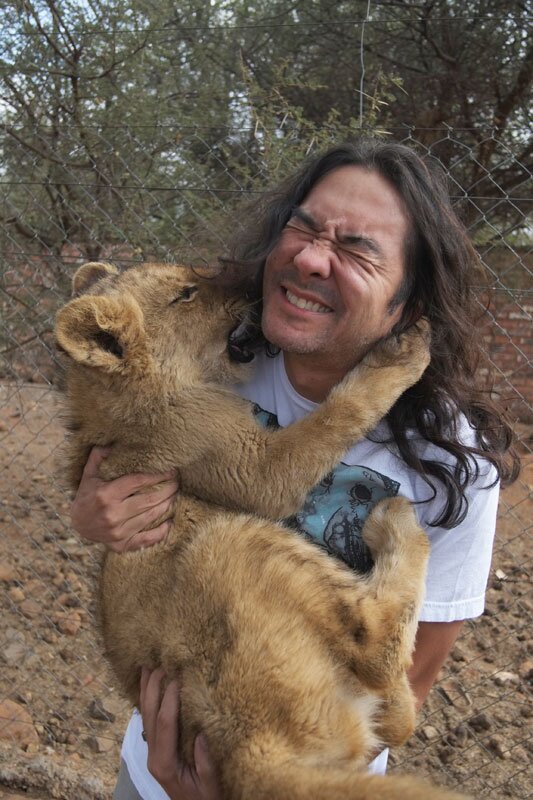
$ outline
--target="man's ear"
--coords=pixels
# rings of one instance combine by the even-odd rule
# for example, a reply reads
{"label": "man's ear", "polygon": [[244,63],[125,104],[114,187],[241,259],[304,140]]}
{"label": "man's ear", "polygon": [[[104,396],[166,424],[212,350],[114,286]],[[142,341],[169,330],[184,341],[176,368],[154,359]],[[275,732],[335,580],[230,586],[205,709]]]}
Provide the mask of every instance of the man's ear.
{"label": "man's ear", "polygon": [[74,299],[58,312],[56,319],[55,334],[58,346],[77,362],[102,369],[108,372],[121,371],[126,363],[136,362],[140,369],[145,368],[147,361],[147,353],[142,311],[134,299],[87,295]]}
{"label": "man's ear", "polygon": [[103,278],[119,274],[119,270],[111,264],[106,262],[90,262],[81,266],[74,275],[72,281],[72,294],[74,297],[86,292],[91,285]]}

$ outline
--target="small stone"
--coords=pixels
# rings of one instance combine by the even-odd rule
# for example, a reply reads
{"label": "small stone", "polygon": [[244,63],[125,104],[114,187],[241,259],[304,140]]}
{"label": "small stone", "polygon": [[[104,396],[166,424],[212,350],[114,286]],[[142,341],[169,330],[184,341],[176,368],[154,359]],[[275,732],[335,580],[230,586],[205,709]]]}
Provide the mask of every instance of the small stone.
{"label": "small stone", "polygon": [[437,687],[437,691],[448,704],[460,710],[464,710],[471,705],[472,702],[470,697],[465,690],[461,682],[454,678],[441,681],[440,682]]}
{"label": "small stone", "polygon": [[51,716],[46,723],[45,729],[47,736],[49,742],[57,742],[61,744],[65,744],[68,733],[64,728],[65,721],[59,719],[55,716]]}
{"label": "small stone", "polygon": [[450,655],[454,662],[464,662],[466,659],[464,655],[458,646],[455,646],[452,650]]}
{"label": "small stone", "polygon": [[494,682],[499,686],[506,686],[510,684],[517,684],[521,681],[518,675],[514,673],[505,671],[501,671],[494,676]]}
{"label": "small stone", "polygon": [[444,764],[448,763],[453,756],[453,749],[446,747],[439,747],[438,750],[438,756],[441,762]]}
{"label": "small stone", "polygon": [[34,619],[40,615],[42,610],[42,606],[35,600],[28,599],[21,602],[19,606],[20,611],[26,618],[30,619]]}
{"label": "small stone", "polygon": [[58,596],[57,601],[61,606],[71,608],[76,608],[80,606],[80,601],[78,597],[70,593],[64,592]]}
{"label": "small stone", "polygon": [[0,740],[11,742],[14,740],[24,749],[34,742],[38,742],[39,738],[31,717],[27,710],[21,705],[9,699],[5,699],[0,702],[0,718],[2,721],[0,728]]}
{"label": "small stone", "polygon": [[91,751],[95,753],[104,753],[109,752],[113,748],[114,744],[114,739],[107,737],[90,736],[85,739],[85,742]]}
{"label": "small stone", "polygon": [[423,736],[427,741],[431,741],[436,739],[439,737],[439,733],[437,729],[432,726],[428,725],[422,727],[421,732]]}
{"label": "small stone", "polygon": [[33,650],[27,650],[24,659],[24,669],[27,671],[34,669],[39,669],[42,665],[42,659],[40,655]]}
{"label": "small stone", "polygon": [[59,631],[65,635],[72,636],[76,635],[80,629],[81,625],[81,617],[77,611],[71,611],[60,614],[57,614],[54,619]]}
{"label": "small stone", "polygon": [[2,650],[1,654],[4,661],[10,666],[14,666],[23,662],[27,653],[26,645],[22,642],[16,641],[9,644]]}
{"label": "small stone", "polygon": [[506,744],[504,739],[499,735],[495,735],[489,738],[488,747],[500,758],[506,760],[510,758],[511,754]]}
{"label": "small stone", "polygon": [[115,716],[112,712],[105,708],[104,704],[100,698],[94,698],[91,702],[89,706],[89,713],[92,718],[95,719],[108,722],[115,722]]}
{"label": "small stone", "polygon": [[459,744],[457,738],[453,732],[448,732],[443,738],[444,742],[450,746],[451,747],[455,747]]}
{"label": "small stone", "polygon": [[470,735],[467,726],[463,724],[461,724],[455,728],[454,733],[456,740],[456,744],[460,747],[464,747],[468,740]]}
{"label": "small stone", "polygon": [[25,642],[26,640],[25,634],[21,631],[14,628],[9,627],[5,629],[5,637],[6,641],[11,642],[15,641],[20,642]]}
{"label": "small stone", "polygon": [[30,579],[25,584],[25,590],[27,594],[35,598],[40,598],[45,597],[48,593],[48,588],[42,580],[38,579]]}
{"label": "small stone", "polygon": [[492,722],[486,713],[482,712],[468,720],[468,724],[474,731],[479,732],[490,730],[492,726]]}
{"label": "small stone", "polygon": [[533,682],[533,659],[527,659],[520,664],[518,669],[520,677],[529,682]]}
{"label": "small stone", "polygon": [[15,568],[5,562],[0,562],[0,581],[9,582],[13,581],[17,579],[17,573]]}
{"label": "small stone", "polygon": [[8,591],[8,595],[13,602],[19,603],[25,599],[25,594],[21,588],[17,586],[11,587]]}

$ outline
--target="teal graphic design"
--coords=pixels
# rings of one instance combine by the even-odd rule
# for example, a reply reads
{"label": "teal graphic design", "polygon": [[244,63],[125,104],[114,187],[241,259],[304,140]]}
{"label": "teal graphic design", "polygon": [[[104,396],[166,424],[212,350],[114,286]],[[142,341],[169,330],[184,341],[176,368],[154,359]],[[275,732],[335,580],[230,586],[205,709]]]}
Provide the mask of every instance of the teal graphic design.
{"label": "teal graphic design", "polygon": [[[295,515],[286,521],[286,524],[314,543],[320,546],[359,572],[367,572],[372,566],[372,560],[368,549],[362,540],[362,528],[368,515],[377,502],[386,497],[397,496],[400,486],[398,482],[368,467],[357,465],[352,466],[341,463],[330,473],[307,495],[303,508]],[[264,427],[273,428],[279,427],[275,415],[264,411],[258,406],[254,406],[254,412],[258,420]]]}
{"label": "teal graphic design", "polygon": [[276,415],[270,412],[265,411],[258,404],[253,404],[253,412],[257,420],[261,426],[267,429],[278,429],[280,426],[277,419]]}

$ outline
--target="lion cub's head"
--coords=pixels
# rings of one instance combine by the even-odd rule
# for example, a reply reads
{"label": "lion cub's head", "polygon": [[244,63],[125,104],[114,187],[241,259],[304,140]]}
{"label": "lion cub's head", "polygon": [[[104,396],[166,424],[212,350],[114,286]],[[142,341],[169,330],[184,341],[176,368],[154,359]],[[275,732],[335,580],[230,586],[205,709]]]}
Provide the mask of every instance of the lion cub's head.
{"label": "lion cub's head", "polygon": [[73,280],[73,290],[76,297],[60,310],[56,319],[55,335],[59,347],[74,361],[109,383],[113,378],[149,381],[150,377],[170,387],[207,380],[222,383],[238,382],[244,378],[243,366],[230,360],[227,350],[228,334],[240,323],[245,311],[245,302],[207,281],[199,279],[193,271],[185,267],[165,264],[146,264],[131,268],[121,273],[112,265],[103,263],[89,263],[78,269]]}

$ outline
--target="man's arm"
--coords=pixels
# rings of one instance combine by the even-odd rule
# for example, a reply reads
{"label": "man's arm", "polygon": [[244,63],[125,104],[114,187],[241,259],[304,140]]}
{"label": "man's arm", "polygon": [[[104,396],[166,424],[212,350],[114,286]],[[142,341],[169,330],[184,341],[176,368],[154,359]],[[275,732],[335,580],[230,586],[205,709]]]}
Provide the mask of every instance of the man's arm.
{"label": "man's arm", "polygon": [[416,698],[417,711],[421,708],[439,672],[459,634],[463,625],[463,620],[449,622],[420,622],[418,627],[412,665],[408,672],[408,677]]}

